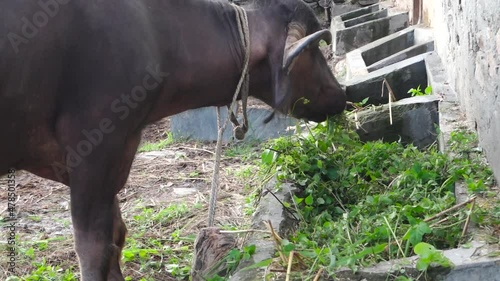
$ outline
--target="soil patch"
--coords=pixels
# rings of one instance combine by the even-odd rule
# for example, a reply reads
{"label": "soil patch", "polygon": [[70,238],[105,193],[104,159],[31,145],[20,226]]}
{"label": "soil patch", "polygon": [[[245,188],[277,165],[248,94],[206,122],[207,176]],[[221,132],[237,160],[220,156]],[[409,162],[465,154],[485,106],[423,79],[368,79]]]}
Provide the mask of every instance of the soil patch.
{"label": "soil patch", "polygon": [[[125,186],[118,195],[124,220],[129,227],[129,235],[137,234],[137,216],[143,215],[145,209],[162,210],[176,204],[181,204],[187,207],[187,213],[180,219],[173,220],[170,224],[159,227],[152,226],[148,235],[162,241],[167,245],[174,242],[164,240],[177,230],[182,236],[196,235],[201,227],[207,227],[209,193],[214,160],[215,143],[202,143],[190,142],[172,144],[167,149],[137,154],[132,167],[129,178]],[[23,171],[17,171],[16,176],[16,191],[17,195],[16,210],[18,218],[16,231],[19,248],[17,270],[20,275],[36,271],[43,259],[47,266],[58,267],[72,271],[78,277],[77,268],[78,262],[73,246],[73,232],[70,213],[70,203],[69,188],[61,184],[41,178]],[[234,144],[227,144],[224,149],[226,153],[221,164],[220,185],[215,225],[238,228],[243,227],[248,221],[244,213],[245,197],[249,192],[252,179],[247,177],[248,181],[242,181],[241,171],[247,171],[248,176],[255,174],[254,168],[240,155],[229,153],[234,149]],[[141,269],[142,264],[134,262],[124,262],[124,275],[136,280],[143,278],[153,278],[148,280],[170,280],[171,276],[164,267],[160,267],[153,275],[144,273]],[[169,119],[166,118],[144,129],[144,141],[153,142],[164,139],[169,129]],[[0,223],[10,223],[1,219],[8,217],[7,204],[7,186],[5,177],[0,179]],[[0,280],[6,280],[7,274],[5,254],[0,259]],[[176,241],[171,247],[182,247]]]}

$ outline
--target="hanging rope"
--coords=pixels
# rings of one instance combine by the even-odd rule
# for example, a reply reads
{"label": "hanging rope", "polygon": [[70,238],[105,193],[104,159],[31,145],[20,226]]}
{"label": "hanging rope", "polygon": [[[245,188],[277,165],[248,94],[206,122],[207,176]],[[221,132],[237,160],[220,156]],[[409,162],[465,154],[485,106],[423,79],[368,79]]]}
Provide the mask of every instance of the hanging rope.
{"label": "hanging rope", "polygon": [[[237,5],[231,4],[235,10],[236,14],[236,19],[238,26],[238,30],[240,37],[240,42],[245,54],[244,62],[241,76],[239,81],[231,103],[228,107],[228,117],[222,125],[221,119],[220,108],[217,106],[217,123],[218,129],[215,159],[211,188],[209,207],[208,226],[211,227],[214,225],[214,220],[217,195],[219,183],[219,171],[221,156],[221,152],[223,133],[230,119],[235,127],[234,130],[234,136],[239,140],[243,139],[248,129],[248,123],[246,110],[249,87],[249,77],[248,68],[250,56],[250,40],[247,15],[245,10]],[[243,124],[240,125],[233,110],[235,106],[241,90],[243,118]]]}
{"label": "hanging rope", "polygon": [[[250,55],[250,43],[248,25],[248,20],[246,12],[244,9],[234,4],[232,4],[236,12],[236,18],[238,26],[238,30],[240,37],[240,42],[242,47],[245,52],[244,67],[243,65],[242,75],[239,82],[231,105],[228,109],[230,113],[230,119],[234,126],[234,130],[233,132],[236,139],[240,140],[244,139],[245,134],[248,130],[247,107],[247,103],[249,88],[249,78],[248,67]],[[243,112],[243,123],[244,124],[240,125],[233,110],[239,91],[241,86],[242,114]]]}

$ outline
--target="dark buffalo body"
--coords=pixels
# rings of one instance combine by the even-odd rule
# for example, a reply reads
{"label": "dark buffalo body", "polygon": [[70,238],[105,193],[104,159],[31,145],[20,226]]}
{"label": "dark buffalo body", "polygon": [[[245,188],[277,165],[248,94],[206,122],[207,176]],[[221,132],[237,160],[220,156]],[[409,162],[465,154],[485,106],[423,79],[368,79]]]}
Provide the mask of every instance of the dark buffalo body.
{"label": "dark buffalo body", "polygon": [[[7,173],[9,168],[23,169],[70,186],[76,247],[80,262],[83,280],[123,280],[118,263],[126,232],[115,197],[126,181],[140,138],[141,130],[148,124],[167,116],[200,107],[229,105],[241,73],[245,51],[241,48],[234,7],[224,1],[188,0],[37,0],[0,1],[0,175]],[[299,0],[276,0],[272,1],[258,1],[246,9],[248,14],[251,46],[250,69],[250,93],[278,110],[296,117],[321,122],[328,116],[341,112],[345,106],[345,96],[317,46],[320,39],[330,40],[331,34],[320,30],[320,25],[311,10]]]}

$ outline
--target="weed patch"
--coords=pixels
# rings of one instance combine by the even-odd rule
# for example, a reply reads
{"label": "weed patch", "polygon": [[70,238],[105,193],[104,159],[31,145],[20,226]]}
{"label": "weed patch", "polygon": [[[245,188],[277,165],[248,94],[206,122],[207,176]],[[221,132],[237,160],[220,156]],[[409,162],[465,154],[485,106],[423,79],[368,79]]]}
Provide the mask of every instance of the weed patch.
{"label": "weed patch", "polygon": [[167,147],[175,142],[175,141],[171,132],[167,132],[167,138],[154,143],[152,143],[148,142],[142,145],[138,150],[138,152],[146,152],[162,150],[162,149]]}
{"label": "weed patch", "polygon": [[[471,195],[486,196],[488,188],[494,184],[492,172],[487,166],[477,148],[477,140],[474,134],[466,131],[453,132],[450,145],[453,157],[440,153],[435,145],[423,152],[411,145],[405,146],[400,143],[384,143],[380,141],[361,143],[354,132],[346,130],[339,117],[335,122],[331,121],[319,124],[310,130],[309,134],[286,137],[271,141],[262,156],[261,178],[269,178],[269,174],[275,175],[280,182],[290,181],[301,187],[301,192],[295,195],[294,199],[302,219],[298,230],[289,240],[295,250],[303,256],[309,258],[316,269],[321,268],[332,274],[340,267],[345,266],[353,269],[382,261],[410,256],[415,251],[426,257],[420,266],[424,268],[424,263],[439,256],[431,250],[452,248],[467,240],[462,234],[464,223],[469,215],[480,226],[498,223],[498,215],[493,210],[476,206],[470,214],[470,206],[458,208],[444,217],[432,218],[436,214],[455,206],[454,184],[459,181],[465,182]],[[448,265],[445,261],[439,259],[440,265]],[[421,245],[432,245],[427,248]]]}

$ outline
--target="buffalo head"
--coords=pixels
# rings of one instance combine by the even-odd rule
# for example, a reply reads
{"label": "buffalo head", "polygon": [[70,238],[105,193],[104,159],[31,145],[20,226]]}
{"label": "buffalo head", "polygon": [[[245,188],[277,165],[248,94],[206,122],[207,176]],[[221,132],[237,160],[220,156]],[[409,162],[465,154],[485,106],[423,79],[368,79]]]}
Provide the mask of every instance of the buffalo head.
{"label": "buffalo head", "polygon": [[271,33],[266,36],[267,42],[267,60],[271,78],[270,84],[271,90],[267,92],[273,97],[267,97],[267,102],[280,112],[296,117],[317,122],[325,121],[328,116],[340,113],[346,108],[346,97],[345,93],[327,65],[327,61],[319,48],[319,41],[324,40],[327,44],[331,43],[332,35],[328,30],[322,29],[312,10],[300,0],[277,0],[265,2],[269,4],[260,8],[264,15],[262,19],[268,27],[260,29]]}

